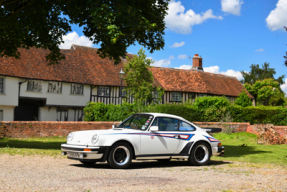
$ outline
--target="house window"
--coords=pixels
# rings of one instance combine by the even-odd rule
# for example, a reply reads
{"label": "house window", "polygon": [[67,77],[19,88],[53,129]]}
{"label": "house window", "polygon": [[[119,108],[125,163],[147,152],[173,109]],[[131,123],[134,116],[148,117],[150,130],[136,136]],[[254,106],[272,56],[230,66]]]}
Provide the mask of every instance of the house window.
{"label": "house window", "polygon": [[156,90],[154,91],[153,92],[153,97],[154,99],[158,99],[159,98],[158,93],[158,91]]}
{"label": "house window", "polygon": [[107,97],[109,97],[109,87],[101,86],[99,86],[98,91],[98,96]]}
{"label": "house window", "polygon": [[182,99],[182,93],[180,92],[172,92],[172,101],[181,101]]}
{"label": "house window", "polygon": [[195,93],[189,93],[188,95],[188,99],[194,100],[195,98]]}
{"label": "house window", "polygon": [[207,96],[207,94],[199,93],[198,92],[197,97],[203,97]]}
{"label": "house window", "polygon": [[120,87],[119,92],[119,96],[122,97],[126,97],[126,92],[125,87]]}
{"label": "house window", "polygon": [[71,84],[71,94],[83,95],[83,84]]}
{"label": "house window", "polygon": [[75,109],[74,120],[75,121],[83,121],[84,111],[81,109]]}
{"label": "house window", "polygon": [[0,94],[4,94],[4,78],[2,77],[0,77]]}
{"label": "house window", "polygon": [[48,88],[47,92],[50,93],[62,93],[62,83],[60,82],[55,82],[49,81],[48,84]]}
{"label": "house window", "polygon": [[66,109],[58,109],[57,112],[57,121],[68,121],[68,110]]}
{"label": "house window", "polygon": [[42,82],[38,80],[28,80],[27,85],[27,91],[37,92],[41,92],[42,90]]}
{"label": "house window", "polygon": [[3,110],[0,110],[0,121],[3,121]]}

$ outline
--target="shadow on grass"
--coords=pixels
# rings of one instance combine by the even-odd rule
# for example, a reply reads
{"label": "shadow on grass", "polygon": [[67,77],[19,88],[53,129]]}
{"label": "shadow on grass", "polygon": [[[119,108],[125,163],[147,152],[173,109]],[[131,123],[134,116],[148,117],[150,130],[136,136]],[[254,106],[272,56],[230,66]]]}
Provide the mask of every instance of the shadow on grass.
{"label": "shadow on grass", "polygon": [[268,151],[258,150],[259,149],[255,147],[257,146],[240,146],[228,145],[224,145],[225,149],[225,152],[224,157],[236,157],[256,154],[268,153],[272,153],[272,151]]}
{"label": "shadow on grass", "polygon": [[56,149],[60,150],[61,148],[61,144],[64,142],[56,141],[51,142],[49,141],[30,141],[14,139],[10,139],[4,138],[5,139],[0,139],[0,149],[3,148],[9,147],[10,148],[22,148],[39,149]]}
{"label": "shadow on grass", "polygon": [[[211,160],[208,165],[204,166],[191,166],[191,164],[187,161],[171,161],[167,163],[162,163],[157,161],[151,160],[149,161],[133,161],[129,167],[128,169],[138,169],[157,168],[164,168],[181,167],[185,167],[190,166],[191,168],[194,167],[201,169],[207,168],[210,166],[226,164],[230,164],[230,162],[222,161],[217,161]],[[95,163],[97,164],[91,166],[83,165],[83,164],[79,162],[79,163],[69,165],[72,166],[79,167],[87,169],[113,169],[111,168],[110,168],[107,162],[102,163],[104,162]]]}

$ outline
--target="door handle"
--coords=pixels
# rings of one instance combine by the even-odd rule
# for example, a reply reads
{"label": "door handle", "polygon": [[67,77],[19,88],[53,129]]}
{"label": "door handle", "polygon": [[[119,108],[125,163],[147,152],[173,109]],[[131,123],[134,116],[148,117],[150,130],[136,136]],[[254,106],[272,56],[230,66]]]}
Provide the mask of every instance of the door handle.
{"label": "door handle", "polygon": [[179,135],[175,135],[174,138],[179,138],[180,136]]}

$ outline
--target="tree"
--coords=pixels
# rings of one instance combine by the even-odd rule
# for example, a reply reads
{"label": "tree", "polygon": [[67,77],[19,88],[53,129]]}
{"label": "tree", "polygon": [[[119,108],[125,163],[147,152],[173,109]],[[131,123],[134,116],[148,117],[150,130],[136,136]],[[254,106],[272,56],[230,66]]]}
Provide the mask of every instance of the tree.
{"label": "tree", "polygon": [[[143,105],[146,103],[152,103],[154,99],[155,94],[159,102],[164,92],[160,87],[157,87],[153,85],[153,79],[152,72],[149,70],[150,66],[153,62],[151,59],[147,59],[145,53],[142,48],[138,52],[138,56],[134,56],[131,60],[127,57],[126,57],[129,61],[125,65],[124,71],[125,71],[126,76],[124,79],[126,82],[127,86],[126,90],[128,95],[132,95],[135,100],[135,104],[136,103]],[[154,93],[157,92],[157,94]]]}
{"label": "tree", "polygon": [[43,48],[51,51],[46,58],[51,64],[58,63],[58,60],[65,58],[60,52],[59,46],[62,41],[62,36],[71,30],[71,24],[76,24],[83,28],[83,34],[96,44],[102,45],[98,52],[102,58],[107,57],[114,59],[116,64],[120,62],[120,57],[125,55],[127,47],[137,42],[141,45],[145,46],[151,52],[164,48],[164,42],[163,38],[165,27],[164,19],[168,8],[168,0],[138,0],[134,1],[120,0],[115,1],[107,0],[31,0],[0,0],[0,57],[11,57],[20,58],[19,48],[29,49],[31,47]]}
{"label": "tree", "polygon": [[265,79],[261,81],[259,80],[258,80],[252,85],[247,83],[243,85],[248,91],[250,94],[254,96],[257,103],[257,104],[261,104],[267,106],[280,106],[285,104],[284,98],[284,94],[281,90],[280,88],[280,84],[276,81],[275,80],[270,78],[271,79]]}
{"label": "tree", "polygon": [[242,106],[243,107],[252,106],[252,102],[250,97],[249,99],[248,93],[247,95],[246,90],[243,90],[239,95],[235,101],[235,104],[238,105]]}
{"label": "tree", "polygon": [[251,71],[249,72],[240,71],[243,77],[243,80],[241,80],[242,85],[243,84],[247,83],[253,85],[257,80],[261,80],[261,81],[265,79],[271,78],[278,82],[280,85],[284,84],[284,80],[283,80],[285,76],[283,75],[279,77],[277,78],[279,79],[275,79],[274,76],[276,73],[275,69],[269,67],[269,63],[265,62],[266,63],[262,64],[262,68],[260,68],[259,64],[252,64],[250,67]]}

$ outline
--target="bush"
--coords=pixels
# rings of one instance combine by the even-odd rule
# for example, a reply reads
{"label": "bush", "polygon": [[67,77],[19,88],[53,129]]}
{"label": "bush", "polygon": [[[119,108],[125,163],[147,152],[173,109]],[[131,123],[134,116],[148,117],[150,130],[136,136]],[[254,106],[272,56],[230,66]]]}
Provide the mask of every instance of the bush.
{"label": "bush", "polygon": [[243,107],[252,106],[252,104],[251,97],[250,99],[246,92],[244,89],[239,95],[237,99],[235,100],[235,104],[238,105],[242,106]]}

